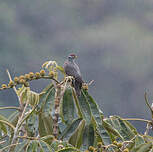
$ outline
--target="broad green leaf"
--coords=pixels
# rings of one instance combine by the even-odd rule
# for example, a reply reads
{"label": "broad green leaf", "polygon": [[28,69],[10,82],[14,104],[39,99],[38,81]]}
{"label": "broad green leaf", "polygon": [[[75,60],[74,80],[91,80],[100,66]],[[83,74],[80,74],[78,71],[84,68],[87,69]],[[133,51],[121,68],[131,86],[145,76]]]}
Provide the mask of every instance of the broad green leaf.
{"label": "broad green leaf", "polygon": [[79,125],[82,120],[81,118],[74,120],[71,124],[67,126],[67,127],[62,133],[60,137],[60,139],[67,140],[71,137]]}
{"label": "broad green leaf", "polygon": [[[134,152],[144,146],[146,142],[145,141],[143,136],[139,135],[136,135],[134,139],[132,140],[133,142],[130,146],[129,144],[129,149],[133,152]],[[147,142],[147,143],[151,143],[149,142]]]}
{"label": "broad green leaf", "polygon": [[[5,123],[1,122],[0,123],[0,131],[3,131],[4,134],[7,134],[7,128]],[[0,120],[3,120],[8,122],[7,118],[3,117],[5,116],[0,115]]]}
{"label": "broad green leaf", "polygon": [[28,145],[28,141],[27,140],[23,140],[21,143],[16,146],[14,152],[23,152],[27,145]]}
{"label": "broad green leaf", "polygon": [[82,151],[87,149],[90,147],[88,146],[93,146],[95,138],[94,128],[92,124],[88,125],[86,125],[83,133],[83,137],[81,149]]}
{"label": "broad green leaf", "polygon": [[53,131],[53,120],[51,114],[51,112],[54,106],[54,100],[55,90],[53,85],[52,83],[48,85],[42,92],[40,96],[40,102],[39,107],[40,105],[40,110],[38,114],[39,120],[39,133],[40,137],[46,136],[47,135],[51,135]]}
{"label": "broad green leaf", "polygon": [[70,124],[76,117],[77,119],[76,108],[75,110],[74,100],[72,94],[72,90],[70,89],[66,89],[63,97],[62,105],[61,109],[62,113],[61,114],[65,123],[68,124]]}
{"label": "broad green leaf", "polygon": [[31,90],[30,89],[29,87],[25,87],[23,84],[21,88],[18,88],[17,92],[16,90],[17,96],[21,99],[19,100],[23,103],[26,103],[27,101],[28,95],[27,97],[27,92]]}
{"label": "broad green leaf", "polygon": [[38,104],[39,102],[39,94],[33,91],[28,90],[27,93],[27,101],[28,101],[30,105],[34,106]]}
{"label": "broad green leaf", "polygon": [[137,130],[131,123],[126,120],[124,120],[124,122],[134,133],[135,134],[137,135],[138,134]]}
{"label": "broad green leaf", "polygon": [[103,123],[103,125],[106,130],[107,130],[113,141],[118,137],[118,140],[120,137],[123,141],[123,138],[122,137],[116,129],[104,120],[102,121]]}
{"label": "broad green leaf", "polygon": [[[14,112],[10,115],[8,119],[11,124],[16,127],[17,121],[18,123],[19,115],[19,111],[16,111]],[[10,143],[12,139],[14,134],[14,131],[11,127],[10,130],[10,135],[11,135],[9,139],[10,139]]]}
{"label": "broad green leaf", "polygon": [[75,102],[77,113],[79,117],[79,118],[83,118],[83,114],[81,110],[79,102],[75,92],[73,88],[72,89],[72,94]]}
{"label": "broad green leaf", "polygon": [[107,145],[111,143],[112,142],[110,137],[108,133],[105,129],[102,123],[101,112],[98,107],[98,106],[92,97],[88,94],[87,90],[84,90],[83,88],[82,93],[83,94],[87,97],[86,98],[87,102],[89,103],[92,115],[93,118],[95,123],[96,123],[96,129],[97,129],[99,136],[100,134],[101,139],[105,145]]}
{"label": "broad green leaf", "polygon": [[146,143],[142,144],[131,150],[131,152],[148,152],[153,148],[153,144],[151,143]]}
{"label": "broad green leaf", "polygon": [[51,116],[52,115],[47,114],[47,116],[45,113],[41,113],[41,111],[38,116],[39,120],[39,124],[38,128],[40,137],[47,136],[48,135],[52,135],[53,129],[53,120]]}
{"label": "broad green leaf", "polygon": [[135,147],[139,147],[138,146],[145,143],[145,141],[143,137],[139,135],[138,134],[135,138]]}
{"label": "broad green leaf", "polygon": [[63,116],[59,117],[58,122],[59,130],[60,134],[62,134],[64,130],[65,130],[68,125],[63,122],[61,117]]}
{"label": "broad green leaf", "polygon": [[40,105],[41,112],[45,112],[51,114],[52,111],[54,107],[54,103],[55,89],[52,83],[50,84],[44,89],[40,95],[40,102],[39,107]]}
{"label": "broad green leaf", "polygon": [[81,144],[82,146],[83,134],[85,126],[85,120],[82,120],[77,128],[72,136],[70,137],[69,142],[71,144],[75,147],[78,148],[80,148]]}
{"label": "broad green leaf", "polygon": [[83,114],[83,118],[84,118],[87,124],[90,124],[92,118],[91,113],[91,111],[86,97],[83,91],[81,91],[81,94],[78,98],[78,100],[81,112]]}
{"label": "broad green leaf", "polygon": [[53,150],[49,144],[41,140],[39,141],[38,141],[40,148],[40,152],[53,152]]}
{"label": "broad green leaf", "polygon": [[30,141],[26,148],[26,152],[37,152],[38,146],[38,142],[34,140]]}
{"label": "broad green leaf", "polygon": [[123,142],[125,140],[129,140],[135,137],[136,133],[135,134],[135,130],[131,129],[131,126],[127,125],[129,124],[125,122],[127,121],[122,120],[120,117],[116,116],[112,116],[109,118],[105,119],[105,121],[111,125],[113,129],[114,127],[118,132],[122,138]]}
{"label": "broad green leaf", "polygon": [[33,106],[38,104],[39,102],[39,94],[35,92],[30,90],[30,87],[26,87],[23,85],[22,87],[17,90],[17,94],[20,99],[21,102],[24,103],[29,102],[29,104],[31,104]]}
{"label": "broad green leaf", "polygon": [[26,121],[26,125],[27,135],[31,137],[37,136],[36,135],[36,131],[38,127],[38,116],[34,113],[32,113]]}
{"label": "broad green leaf", "polygon": [[49,144],[51,144],[55,137],[52,135],[46,135],[48,136],[44,136],[40,138],[41,140]]}
{"label": "broad green leaf", "polygon": [[19,111],[15,111],[9,116],[8,121],[9,121],[15,126],[16,126],[18,119],[19,115]]}
{"label": "broad green leaf", "polygon": [[67,147],[69,148],[64,148],[60,150],[56,151],[59,152],[81,152],[77,149],[72,147]]}

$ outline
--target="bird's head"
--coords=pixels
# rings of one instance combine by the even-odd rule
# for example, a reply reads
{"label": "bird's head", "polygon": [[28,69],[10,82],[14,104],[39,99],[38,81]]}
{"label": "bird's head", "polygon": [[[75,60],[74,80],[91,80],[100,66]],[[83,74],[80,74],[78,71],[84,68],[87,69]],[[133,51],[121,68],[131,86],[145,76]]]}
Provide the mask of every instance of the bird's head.
{"label": "bird's head", "polygon": [[73,60],[77,58],[78,57],[74,54],[70,54],[68,57],[69,60]]}

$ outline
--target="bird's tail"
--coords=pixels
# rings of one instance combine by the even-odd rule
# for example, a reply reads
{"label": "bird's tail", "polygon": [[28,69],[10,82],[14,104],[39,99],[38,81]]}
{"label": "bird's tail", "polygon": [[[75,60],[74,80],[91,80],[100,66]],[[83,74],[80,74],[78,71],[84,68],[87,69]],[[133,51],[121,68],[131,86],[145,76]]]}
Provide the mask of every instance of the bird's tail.
{"label": "bird's tail", "polygon": [[79,96],[81,95],[82,82],[76,80],[72,83],[73,85],[73,86],[75,89],[76,95]]}

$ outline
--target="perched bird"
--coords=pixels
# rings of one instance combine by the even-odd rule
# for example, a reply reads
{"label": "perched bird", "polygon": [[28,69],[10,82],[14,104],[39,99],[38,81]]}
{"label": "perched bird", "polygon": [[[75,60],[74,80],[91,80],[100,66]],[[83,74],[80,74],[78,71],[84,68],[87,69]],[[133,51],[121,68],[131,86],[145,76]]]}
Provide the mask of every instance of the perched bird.
{"label": "perched bird", "polygon": [[72,81],[72,85],[75,89],[75,91],[78,97],[79,96],[81,95],[81,90],[83,82],[80,70],[78,66],[75,62],[75,59],[78,57],[74,54],[70,54],[64,64],[64,70],[67,76],[73,76],[74,80]]}

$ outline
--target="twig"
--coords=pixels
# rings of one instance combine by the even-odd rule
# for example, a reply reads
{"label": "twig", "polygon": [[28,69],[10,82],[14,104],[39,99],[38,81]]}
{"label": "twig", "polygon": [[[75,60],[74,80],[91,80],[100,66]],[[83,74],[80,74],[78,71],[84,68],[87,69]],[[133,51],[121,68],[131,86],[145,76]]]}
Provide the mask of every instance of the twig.
{"label": "twig", "polygon": [[34,107],[33,108],[21,121],[19,125],[19,129],[20,128],[23,122],[30,116],[32,112],[36,109],[37,105]]}
{"label": "twig", "polygon": [[136,137],[132,138],[130,141],[126,141],[122,142],[122,147],[120,148],[121,152],[131,143],[133,143],[133,141],[132,140]]}
{"label": "twig", "polygon": [[60,106],[61,94],[61,85],[57,85],[56,87],[55,98],[55,107],[54,105],[55,111],[53,119],[53,134],[56,139],[57,139],[59,130],[58,129],[58,121],[60,109],[59,104]]}
{"label": "twig", "polygon": [[[13,81],[9,72],[8,69],[6,71],[11,82],[12,81]],[[22,102],[20,100],[19,96],[17,95],[20,106],[20,108],[24,107],[22,106]],[[16,94],[17,94],[17,90],[15,86],[13,86],[13,88]]]}
{"label": "twig", "polygon": [[144,135],[148,135],[151,125],[150,123],[147,123],[146,130],[144,134]]}
{"label": "twig", "polygon": [[[27,102],[21,114],[21,115],[18,120],[17,124],[15,128],[14,133],[11,144],[16,144],[17,140],[18,133],[20,126],[20,124],[25,114],[26,109],[28,105],[28,102]],[[10,148],[9,151],[10,152],[12,152],[14,148],[14,146]]]}
{"label": "twig", "polygon": [[94,81],[95,80],[91,80],[88,84],[90,86]]}
{"label": "twig", "polygon": [[[61,83],[56,85],[55,88],[56,86],[55,98],[55,102],[54,102],[55,104],[54,109],[55,107],[55,111],[53,119],[53,134],[56,139],[57,139],[59,131],[58,128],[58,122],[60,111],[60,102],[62,99],[68,83],[70,79],[70,81],[72,81],[72,77],[71,76],[67,76],[69,77],[66,77],[64,81]],[[63,83],[63,87],[62,85]]]}
{"label": "twig", "polygon": [[6,141],[5,139],[4,141],[0,141],[0,144],[4,144]]}
{"label": "twig", "polygon": [[[13,81],[9,72],[8,69],[6,71],[11,82],[12,81]],[[17,92],[16,88],[15,87],[14,85],[13,87],[14,91]]]}
{"label": "twig", "polygon": [[52,77],[48,76],[44,76],[39,78],[50,79],[51,79],[55,81],[55,82],[59,84],[60,82],[56,79]]}
{"label": "twig", "polygon": [[38,137],[34,137],[22,136],[17,136],[17,138],[26,139],[35,140],[39,140],[39,138]]}
{"label": "twig", "polygon": [[11,107],[0,107],[0,110],[11,109],[21,110],[20,109],[19,107],[9,106]]}
{"label": "twig", "polygon": [[142,121],[147,123],[151,123],[151,121],[145,119],[135,118],[122,118],[122,120],[126,120],[129,121],[127,120],[132,121]]}
{"label": "twig", "polygon": [[149,108],[151,112],[152,116],[153,119],[153,111],[150,105],[147,97],[147,94],[146,91],[144,95],[146,104]]}
{"label": "twig", "polygon": [[[30,81],[41,79],[50,79],[54,81],[58,84],[60,84],[60,83],[56,78],[49,76],[40,76],[39,78],[33,77],[32,79],[28,79],[26,80],[27,82]],[[19,83],[14,83],[13,88],[16,93],[17,93],[17,89],[15,88],[18,84]],[[6,71],[9,77],[10,81],[13,81],[9,72],[8,69]],[[0,91],[5,89],[9,89],[13,87],[12,86],[8,86],[5,88],[0,88]]]}

